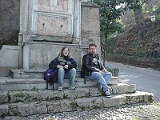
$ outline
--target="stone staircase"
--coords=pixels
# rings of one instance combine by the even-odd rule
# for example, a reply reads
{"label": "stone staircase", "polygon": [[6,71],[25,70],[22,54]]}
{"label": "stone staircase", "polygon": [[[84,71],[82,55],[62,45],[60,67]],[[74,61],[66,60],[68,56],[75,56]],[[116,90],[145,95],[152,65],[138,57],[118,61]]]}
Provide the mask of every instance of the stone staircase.
{"label": "stone staircase", "polygon": [[26,116],[42,114],[47,114],[59,112],[76,111],[80,111],[104,108],[109,107],[119,106],[127,104],[151,103],[154,101],[153,94],[136,90],[136,85],[132,84],[130,85],[122,83],[118,83],[118,77],[112,77],[112,78],[109,84],[109,88],[112,94],[112,98],[106,98],[101,90],[95,87],[96,82],[89,80],[86,81],[86,85],[83,78],[76,78],[75,83],[76,90],[69,90],[68,88],[69,84],[68,79],[64,80],[64,87],[63,91],[57,91],[57,84],[58,83],[54,84],[55,88],[53,91],[52,86],[49,86],[49,90],[46,90],[46,82],[40,76],[35,78],[34,74],[37,72],[33,71],[31,75],[27,76],[25,72],[20,72],[15,76],[15,73],[11,78],[7,77],[0,78],[0,117],[11,116]]}

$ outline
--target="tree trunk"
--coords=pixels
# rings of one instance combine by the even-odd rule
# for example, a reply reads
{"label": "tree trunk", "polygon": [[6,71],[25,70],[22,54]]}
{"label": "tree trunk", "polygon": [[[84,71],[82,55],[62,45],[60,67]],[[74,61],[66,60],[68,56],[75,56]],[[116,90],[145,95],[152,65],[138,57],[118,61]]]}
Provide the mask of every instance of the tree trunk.
{"label": "tree trunk", "polygon": [[135,20],[137,27],[140,27],[143,21],[143,16],[142,9],[135,9],[134,13],[135,15]]}
{"label": "tree trunk", "polygon": [[106,55],[106,48],[107,50],[106,46],[107,44],[107,40],[108,34],[106,32],[105,36],[105,40],[104,49],[104,53],[103,64],[104,68],[105,67]]}
{"label": "tree trunk", "polygon": [[[138,29],[138,42],[139,42],[144,39],[144,33],[143,33],[143,19],[145,18],[143,17],[142,9],[135,9],[134,14],[135,14],[135,22],[136,22],[136,25]],[[139,44],[139,43],[138,43]]]}

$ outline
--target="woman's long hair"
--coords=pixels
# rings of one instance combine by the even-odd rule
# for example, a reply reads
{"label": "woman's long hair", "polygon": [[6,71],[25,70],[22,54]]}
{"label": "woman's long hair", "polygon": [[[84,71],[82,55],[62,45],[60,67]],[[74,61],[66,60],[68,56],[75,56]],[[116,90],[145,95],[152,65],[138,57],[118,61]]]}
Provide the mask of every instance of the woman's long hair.
{"label": "woman's long hair", "polygon": [[70,55],[70,51],[68,47],[64,47],[61,49],[60,56],[63,57],[64,57],[63,50],[67,48],[69,52],[68,55],[68,57],[72,56]]}

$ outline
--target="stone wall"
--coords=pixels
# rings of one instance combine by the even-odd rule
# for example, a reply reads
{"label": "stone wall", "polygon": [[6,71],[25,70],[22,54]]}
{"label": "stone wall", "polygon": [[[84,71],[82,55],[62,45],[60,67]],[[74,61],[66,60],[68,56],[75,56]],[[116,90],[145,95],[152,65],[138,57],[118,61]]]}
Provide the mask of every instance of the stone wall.
{"label": "stone wall", "polygon": [[18,35],[16,34],[18,34],[20,23],[19,25],[20,17],[20,0],[0,0],[0,47],[1,49],[1,45],[6,44],[13,44],[13,45],[17,44],[18,39]]}

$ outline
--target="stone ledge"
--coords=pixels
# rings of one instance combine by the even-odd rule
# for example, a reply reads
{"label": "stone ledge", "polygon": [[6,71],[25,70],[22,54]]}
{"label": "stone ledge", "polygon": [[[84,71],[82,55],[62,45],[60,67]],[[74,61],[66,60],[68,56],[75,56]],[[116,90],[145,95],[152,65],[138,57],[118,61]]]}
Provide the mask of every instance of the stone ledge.
{"label": "stone ledge", "polygon": [[[46,81],[43,79],[16,79],[4,77],[2,78],[0,78],[0,90],[18,90],[31,89],[35,88],[40,89],[45,89],[46,87]],[[84,78],[76,78],[75,81],[75,87],[84,87],[95,86],[96,84],[96,82],[91,80],[87,80],[86,84],[84,84]],[[118,77],[112,77],[112,78],[109,84],[112,85],[117,85],[118,83]],[[63,86],[65,87],[69,87],[69,79],[64,79],[64,83]],[[55,89],[59,88],[58,87],[58,83],[55,83],[54,86]],[[49,85],[49,89],[53,89],[53,87]]]}
{"label": "stone ledge", "polygon": [[[28,70],[18,69],[13,69],[9,70],[11,71],[11,77],[15,79],[43,79],[44,78],[44,74],[46,70],[41,70],[43,69],[37,70],[33,69],[32,71],[32,69]],[[80,76],[80,71],[77,70],[76,73],[77,73],[76,76],[78,79]]]}
{"label": "stone ledge", "polygon": [[[25,116],[39,114],[55,113],[60,112],[75,111],[94,110],[92,109],[106,108],[110,107],[119,106],[127,104],[131,104],[148,103],[152,103],[153,101],[153,94],[145,92],[139,91],[137,92],[132,94],[128,94],[114,95],[110,98],[106,98],[105,96],[97,97],[88,97],[75,99],[57,100],[48,101],[44,101],[25,103],[20,102],[18,103],[12,103],[8,105],[5,105],[6,110],[5,111],[8,109],[8,113],[6,111],[5,113],[6,114],[12,116],[10,115],[17,116]],[[4,109],[0,109],[0,113],[0,114],[4,113],[3,110]],[[4,105],[0,105],[0,108],[5,107],[4,106]],[[127,99],[130,97],[132,99]]]}
{"label": "stone ledge", "polygon": [[[69,99],[74,99],[86,97],[92,97],[103,96],[104,94],[103,92],[96,87],[85,87],[81,88],[76,88],[76,90],[71,90],[65,89],[62,91],[54,90],[56,91],[50,90],[36,90],[38,89],[30,90],[24,90],[4,91],[0,91],[0,98],[1,96],[0,104],[14,103],[21,102],[33,102],[51,100]],[[135,85],[127,85],[121,84],[117,86],[110,86],[109,88],[111,92],[113,95],[117,94],[134,93],[136,91],[135,87],[136,89]],[[126,89],[123,88],[126,87]]]}

